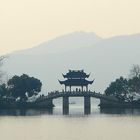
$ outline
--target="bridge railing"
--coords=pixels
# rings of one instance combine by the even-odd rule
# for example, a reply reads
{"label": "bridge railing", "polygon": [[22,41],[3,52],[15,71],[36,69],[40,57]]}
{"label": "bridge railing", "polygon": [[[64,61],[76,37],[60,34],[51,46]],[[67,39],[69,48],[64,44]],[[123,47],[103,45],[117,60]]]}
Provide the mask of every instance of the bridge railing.
{"label": "bridge railing", "polygon": [[104,95],[101,95],[103,94],[97,93],[94,91],[95,92],[89,91],[82,91],[84,92],[80,91],[70,91],[72,92],[68,91],[67,92],[61,91],[63,92],[56,91],[52,91],[54,92],[49,92],[48,95],[39,97],[36,101],[40,101],[51,98],[59,97],[65,95],[63,94],[70,95],[76,95],[74,94],[79,95],[87,95],[87,94],[92,96],[96,96],[100,97]]}
{"label": "bridge railing", "polygon": [[73,91],[71,92],[67,91],[69,92],[65,92],[61,91],[63,92],[55,91],[53,92],[48,93],[48,95],[39,97],[35,102],[40,102],[46,100],[52,99],[60,97],[63,97],[64,93],[65,94],[69,96],[73,96],[74,98],[74,94],[76,96],[87,96],[85,95],[92,97],[99,98],[97,99],[102,99],[110,101],[114,101],[118,100],[113,98],[109,96],[108,96],[98,93],[90,91],[86,92]]}

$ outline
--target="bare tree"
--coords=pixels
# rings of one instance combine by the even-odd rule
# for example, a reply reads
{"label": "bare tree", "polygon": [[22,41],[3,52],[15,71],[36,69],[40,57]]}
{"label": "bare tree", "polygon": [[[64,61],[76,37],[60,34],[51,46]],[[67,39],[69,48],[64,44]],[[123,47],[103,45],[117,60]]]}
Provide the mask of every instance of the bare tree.
{"label": "bare tree", "polygon": [[135,65],[137,64],[133,65],[131,69],[130,70],[130,77],[133,77],[131,78],[135,77],[139,77],[140,75],[140,65]]}
{"label": "bare tree", "polygon": [[6,57],[4,56],[0,56],[0,66],[2,66],[4,58]]}
{"label": "bare tree", "polygon": [[2,79],[5,73],[2,69],[3,62],[6,57],[7,56],[0,56],[0,84],[2,81]]}

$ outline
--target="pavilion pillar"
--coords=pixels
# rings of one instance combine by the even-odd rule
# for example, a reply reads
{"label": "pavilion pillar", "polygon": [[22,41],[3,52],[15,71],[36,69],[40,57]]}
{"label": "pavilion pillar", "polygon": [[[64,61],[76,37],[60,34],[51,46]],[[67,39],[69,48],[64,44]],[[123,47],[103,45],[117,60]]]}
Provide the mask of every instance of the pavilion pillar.
{"label": "pavilion pillar", "polygon": [[90,114],[91,112],[91,101],[90,96],[85,96],[84,99],[84,113],[86,114]]}
{"label": "pavilion pillar", "polygon": [[71,92],[71,85],[70,87],[70,94]]}
{"label": "pavilion pillar", "polygon": [[69,97],[68,96],[64,96],[63,99],[63,114],[65,115],[69,114]]}
{"label": "pavilion pillar", "polygon": [[88,92],[88,84],[86,87],[86,92]]}
{"label": "pavilion pillar", "polygon": [[82,93],[83,91],[83,86],[81,87],[82,89]]}
{"label": "pavilion pillar", "polygon": [[65,92],[67,92],[67,86],[65,84]]}

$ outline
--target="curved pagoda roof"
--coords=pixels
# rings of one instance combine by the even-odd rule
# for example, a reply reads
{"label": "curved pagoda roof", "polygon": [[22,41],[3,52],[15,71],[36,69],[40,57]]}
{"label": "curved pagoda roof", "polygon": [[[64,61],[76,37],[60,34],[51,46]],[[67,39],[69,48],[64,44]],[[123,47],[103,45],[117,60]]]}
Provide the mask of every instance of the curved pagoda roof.
{"label": "curved pagoda roof", "polygon": [[74,78],[79,79],[77,78],[82,79],[84,78],[84,79],[89,77],[90,75],[91,74],[87,74],[83,71],[85,70],[69,70],[69,72],[64,75],[63,73],[63,77],[65,78],[72,79]]}
{"label": "curved pagoda roof", "polygon": [[63,84],[66,86],[88,86],[86,85],[91,84],[95,81],[93,80],[94,81],[89,81],[85,79],[68,79],[64,81],[60,81],[58,82],[62,85]]}
{"label": "curved pagoda roof", "polygon": [[84,71],[85,70],[76,70],[78,71],[74,70],[69,70],[69,72],[65,75],[62,76],[65,78],[67,78],[67,80],[61,81],[59,79],[59,83],[62,84],[64,84],[66,86],[88,86],[88,85],[93,83],[94,81],[95,80],[91,81],[86,80],[86,77],[87,79],[90,75],[91,74],[87,75]]}

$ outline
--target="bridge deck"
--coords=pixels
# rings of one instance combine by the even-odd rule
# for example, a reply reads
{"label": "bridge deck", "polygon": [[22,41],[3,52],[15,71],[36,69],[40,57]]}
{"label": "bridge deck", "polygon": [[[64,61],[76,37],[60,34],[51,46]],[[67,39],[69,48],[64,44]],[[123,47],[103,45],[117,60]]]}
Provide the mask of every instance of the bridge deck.
{"label": "bridge deck", "polygon": [[113,99],[105,95],[99,93],[93,92],[88,91],[90,92],[63,92],[55,91],[57,92],[52,92],[50,93],[46,96],[40,98],[36,100],[36,102],[40,102],[46,100],[51,100],[61,97],[92,97],[100,99],[111,100]]}

